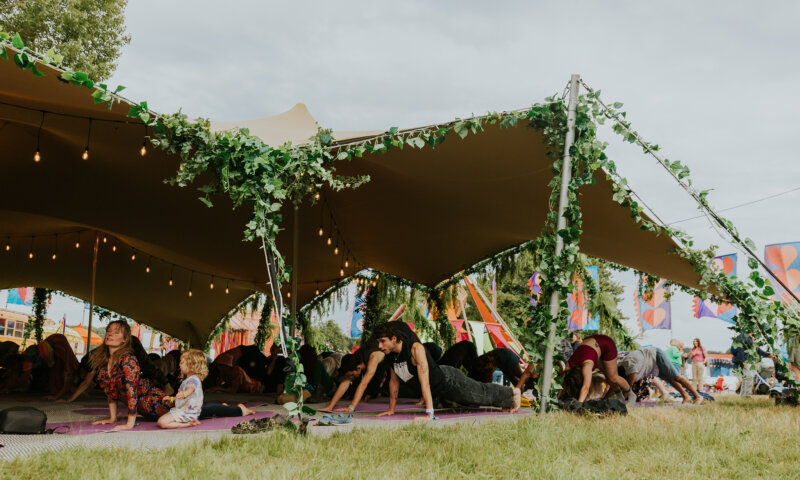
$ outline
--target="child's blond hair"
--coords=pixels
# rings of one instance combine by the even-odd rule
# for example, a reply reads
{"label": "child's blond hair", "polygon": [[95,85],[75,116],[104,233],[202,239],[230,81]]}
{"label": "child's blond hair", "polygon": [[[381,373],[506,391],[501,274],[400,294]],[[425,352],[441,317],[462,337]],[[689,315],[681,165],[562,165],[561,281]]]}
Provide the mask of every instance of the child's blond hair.
{"label": "child's blond hair", "polygon": [[683,349],[684,346],[682,342],[677,339],[674,338],[670,340],[670,345],[674,346],[680,349]]}
{"label": "child's blond hair", "polygon": [[195,375],[202,380],[206,378],[208,374],[208,365],[206,356],[203,351],[196,349],[191,349],[182,353],[181,358],[182,362],[185,359],[189,369],[189,375]]}

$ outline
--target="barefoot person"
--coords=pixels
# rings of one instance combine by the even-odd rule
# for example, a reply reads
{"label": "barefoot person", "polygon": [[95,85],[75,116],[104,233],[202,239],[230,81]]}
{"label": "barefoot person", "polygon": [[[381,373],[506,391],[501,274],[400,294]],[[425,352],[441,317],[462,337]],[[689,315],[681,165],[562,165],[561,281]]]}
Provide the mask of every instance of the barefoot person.
{"label": "barefoot person", "polygon": [[183,428],[199,424],[198,419],[201,413],[203,402],[203,395],[202,380],[208,373],[208,364],[204,353],[199,350],[193,349],[187,351],[182,354],[179,366],[181,374],[185,379],[174,397],[170,398],[170,402],[175,405],[169,412],[161,416],[158,420],[158,426],[165,429]]}
{"label": "barefoot person", "polygon": [[389,409],[378,416],[394,415],[398,396],[400,382],[408,382],[415,378],[419,381],[428,419],[434,419],[433,397],[467,406],[495,406],[513,412],[519,409],[521,400],[521,393],[519,389],[488,383],[483,383],[469,378],[455,368],[437,365],[419,340],[406,338],[398,324],[403,322],[394,321],[380,325],[373,331],[380,349],[387,357],[387,361],[391,367],[389,389]]}
{"label": "barefoot person", "polygon": [[619,363],[620,368],[627,377],[631,385],[639,379],[645,379],[649,377],[657,377],[667,382],[675,388],[683,397],[683,403],[687,403],[691,400],[685,389],[689,390],[694,398],[694,404],[701,404],[704,398],[699,394],[694,385],[678,373],[678,369],[674,366],[664,351],[655,347],[646,347],[630,353],[621,359]]}
{"label": "barefoot person", "polygon": [[617,360],[618,354],[615,342],[609,337],[605,335],[592,335],[582,341],[567,362],[565,372],[565,384],[572,385],[576,383],[571,377],[582,377],[580,392],[562,392],[562,395],[571,396],[581,402],[586,401],[591,388],[593,371],[598,368],[605,376],[608,383],[622,389],[632,402],[635,398],[628,382],[618,374]]}
{"label": "barefoot person", "polygon": [[159,417],[169,410],[163,399],[165,395],[164,391],[152,385],[150,381],[141,374],[141,368],[132,348],[130,327],[125,321],[119,320],[108,323],[104,343],[91,358],[91,367],[98,370],[97,380],[107,399],[109,410],[109,418],[93,422],[93,424],[114,424],[117,420],[117,400],[127,401],[127,423],[113,427],[114,431],[134,428],[137,413],[151,417]]}

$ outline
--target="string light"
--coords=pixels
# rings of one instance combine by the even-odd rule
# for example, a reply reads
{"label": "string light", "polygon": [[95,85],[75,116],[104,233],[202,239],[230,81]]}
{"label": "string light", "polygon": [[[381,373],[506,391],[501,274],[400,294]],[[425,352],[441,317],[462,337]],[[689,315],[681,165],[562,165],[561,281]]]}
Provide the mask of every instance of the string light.
{"label": "string light", "polygon": [[344,267],[346,268],[349,267],[349,260],[347,259],[345,259]]}
{"label": "string light", "polygon": [[28,255],[29,259],[33,259],[34,258],[33,249],[33,245],[34,237],[31,237],[29,249],[29,253]]}
{"label": "string light", "polygon": [[76,249],[80,248],[80,241],[78,241],[80,240],[76,241],[75,246]]}
{"label": "string light", "polygon": [[291,298],[291,292],[289,292],[291,291],[287,292],[287,298]]}
{"label": "string light", "polygon": [[329,247],[332,243],[332,239],[330,235],[327,238],[326,243]]}
{"label": "string light", "polygon": [[190,281],[188,295],[190,297],[192,297],[192,288],[194,271],[192,270],[190,278]]}
{"label": "string light", "polygon": [[135,249],[134,249],[131,256],[131,261],[135,261],[136,257],[136,253]]}
{"label": "string light", "polygon": [[139,151],[140,156],[143,157],[146,155],[147,151],[146,147],[147,125],[144,126],[145,132],[145,137],[143,140],[142,146]]}
{"label": "string light", "polygon": [[214,277],[212,274],[211,278],[210,289],[213,290],[215,286],[214,285]]}
{"label": "string light", "polygon": [[116,240],[115,238],[114,244],[112,246],[112,252],[116,252],[117,250]]}
{"label": "string light", "polygon": [[7,241],[6,244],[5,249],[7,252],[11,250],[10,239],[10,237],[7,237]]}
{"label": "string light", "polygon": [[170,273],[170,277],[169,284],[170,287],[174,285],[173,277],[174,273],[174,269],[175,265],[172,265]]}
{"label": "string light", "polygon": [[340,268],[340,277],[344,277],[344,269],[342,268]]}
{"label": "string light", "polygon": [[315,200],[320,200],[320,194],[321,193],[317,192],[315,194]]}
{"label": "string light", "polygon": [[339,254],[339,249],[338,244],[334,249],[334,254],[337,255]]}
{"label": "string light", "polygon": [[322,237],[324,234],[324,230],[322,225],[320,225],[320,227],[318,231],[318,236]]}
{"label": "string light", "polygon": [[319,288],[319,282],[316,282],[315,296],[316,295],[317,297],[320,293]]}
{"label": "string light", "polygon": [[87,139],[86,146],[81,158],[85,161],[86,160],[88,160],[89,156],[89,145],[91,132],[92,120],[90,117],[89,122],[89,126],[87,135]]}
{"label": "string light", "polygon": [[51,255],[52,260],[56,260],[57,256],[58,244],[58,236],[56,233],[55,239],[55,243],[53,251],[52,256]]}
{"label": "string light", "polygon": [[230,290],[229,289],[229,279],[226,284],[225,293],[225,294],[229,294]]}
{"label": "string light", "polygon": [[152,260],[152,256],[151,256],[145,269],[146,273],[150,273],[151,269],[150,270],[150,265]]}
{"label": "string light", "polygon": [[37,140],[36,151],[34,157],[34,162],[38,163],[41,159],[40,150],[40,142],[41,132],[43,125],[45,117],[45,113],[46,112],[42,111],[42,116],[40,124],[37,135]]}
{"label": "string light", "polygon": [[107,238],[104,234],[102,241],[104,244],[107,243]]}

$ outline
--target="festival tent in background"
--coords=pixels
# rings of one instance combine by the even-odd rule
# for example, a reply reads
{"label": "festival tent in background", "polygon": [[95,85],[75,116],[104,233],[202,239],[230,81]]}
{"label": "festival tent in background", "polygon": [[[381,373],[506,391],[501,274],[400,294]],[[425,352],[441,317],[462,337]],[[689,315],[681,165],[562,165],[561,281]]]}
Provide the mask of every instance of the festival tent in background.
{"label": "festival tent in background", "polygon": [[[480,345],[484,353],[492,344],[497,348],[504,347],[512,350],[522,359],[528,357],[522,345],[516,338],[511,330],[496,309],[492,308],[491,304],[482,291],[474,286],[467,275],[462,279],[471,298],[476,306],[482,321],[481,327],[473,330],[473,338],[477,339],[479,337],[486,334],[490,342],[488,345],[485,338],[483,341],[475,341],[476,348]],[[476,321],[470,321],[466,324],[475,327]]]}
{"label": "festival tent in background", "polygon": [[[800,294],[800,242],[791,242],[787,243],[772,244],[765,247],[764,259],[767,266],[773,273],[778,278],[789,287],[791,291],[797,295]],[[791,304],[796,303],[793,297],[782,287],[776,282],[772,282],[773,289],[775,290],[776,294],[784,303]]]}
{"label": "festival tent in background", "polygon": [[643,292],[641,284],[636,288],[634,300],[638,324],[642,333],[652,330],[660,329],[667,330],[671,330],[671,307],[669,299],[669,289],[665,285],[667,280],[661,279],[655,286],[652,292]]}
{"label": "festival tent in background", "polygon": [[[84,349],[87,338],[88,329],[81,324],[79,324],[71,328],[81,337],[84,347]],[[92,331],[91,336],[91,345],[93,349],[96,346],[102,345],[103,341],[103,337]],[[85,353],[85,351],[80,351],[79,353]]]}
{"label": "festival tent in background", "polygon": [[[230,319],[227,327],[211,344],[210,356],[214,358],[221,353],[236,347],[243,345],[254,345],[261,317],[261,311],[248,309],[245,313],[238,312]],[[272,310],[270,314],[270,326],[274,335],[277,332],[278,320],[275,310]],[[273,343],[272,336],[268,335],[263,351],[268,353]],[[165,349],[165,352],[174,348]]]}
{"label": "festival tent in background", "polygon": [[[718,304],[709,299],[705,300],[701,300],[697,297],[693,297],[693,312],[695,318],[715,318],[732,324],[735,323],[733,319],[737,312],[736,306],[729,303],[724,303]],[[723,272],[730,277],[735,277],[737,269],[737,253],[714,257],[716,258],[712,260],[717,270]]]}

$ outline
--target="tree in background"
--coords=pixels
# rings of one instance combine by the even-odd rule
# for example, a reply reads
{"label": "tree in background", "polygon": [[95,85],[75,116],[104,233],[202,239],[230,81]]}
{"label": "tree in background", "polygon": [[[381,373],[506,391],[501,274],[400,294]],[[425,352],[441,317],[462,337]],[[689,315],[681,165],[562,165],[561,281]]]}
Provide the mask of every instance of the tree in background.
{"label": "tree in background", "polygon": [[91,78],[97,81],[102,81],[110,77],[117,66],[117,60],[120,55],[122,47],[130,43],[130,36],[125,34],[124,11],[128,0],[0,0],[0,26],[5,31],[18,33],[30,49],[41,52],[51,49],[63,56],[63,66],[78,71],[88,73]]}
{"label": "tree in background", "polygon": [[332,350],[343,353],[347,353],[351,351],[353,347],[357,344],[358,340],[346,337],[336,322],[331,320],[312,326],[316,330],[315,335],[318,344],[313,346],[319,351]]}

